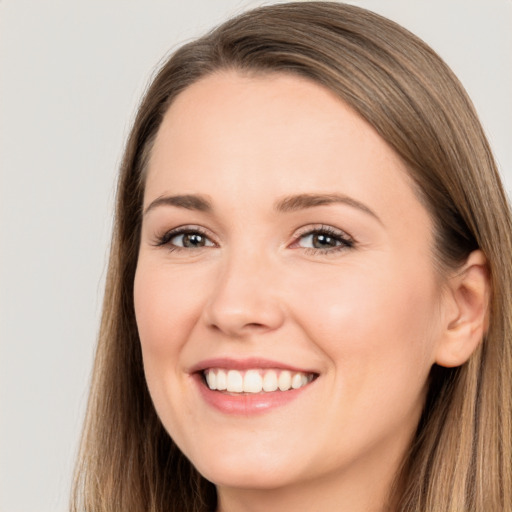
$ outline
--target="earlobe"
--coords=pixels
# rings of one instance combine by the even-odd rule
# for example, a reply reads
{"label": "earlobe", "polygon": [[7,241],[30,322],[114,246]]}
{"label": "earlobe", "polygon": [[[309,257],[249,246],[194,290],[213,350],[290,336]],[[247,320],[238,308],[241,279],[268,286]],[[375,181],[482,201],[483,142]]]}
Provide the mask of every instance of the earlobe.
{"label": "earlobe", "polygon": [[480,249],[471,253],[464,264],[453,276],[448,279],[446,300],[444,304],[444,321],[442,337],[437,349],[435,362],[440,366],[451,367],[460,366],[467,361],[480,344],[488,327],[488,320],[490,293],[490,281],[486,257]]}

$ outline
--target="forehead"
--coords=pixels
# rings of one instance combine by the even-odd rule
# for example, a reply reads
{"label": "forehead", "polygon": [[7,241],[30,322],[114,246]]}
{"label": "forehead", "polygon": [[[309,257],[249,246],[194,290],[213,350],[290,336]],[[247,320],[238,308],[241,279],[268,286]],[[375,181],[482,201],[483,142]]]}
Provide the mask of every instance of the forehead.
{"label": "forehead", "polygon": [[[337,146],[345,159],[355,152],[349,152],[343,143],[358,139],[358,149],[382,149],[380,157],[393,158],[400,167],[402,162],[372,127],[330,90],[312,81],[295,75],[279,73],[242,75],[233,71],[223,71],[206,77],[190,86],[177,96],[165,115],[157,137],[156,146],[160,153],[164,145],[177,156],[183,154],[189,147],[184,142],[200,143],[202,151],[216,149],[216,156],[221,157],[223,148],[231,159],[237,156],[237,150],[242,149],[247,158],[257,155],[258,159],[267,156],[275,157],[301,153],[302,158],[307,151],[300,151],[301,143],[307,141],[321,143],[319,151],[312,153],[311,146],[307,148],[311,158],[318,158],[328,146]],[[247,154],[247,142],[251,142],[252,154]]]}
{"label": "forehead", "polygon": [[182,194],[199,193],[225,200],[229,196],[243,197],[245,208],[266,196],[271,204],[276,197],[295,193],[332,192],[355,196],[357,200],[373,203],[376,208],[387,210],[403,210],[419,204],[412,188],[406,167],[400,158],[367,122],[329,90],[309,80],[292,75],[278,74],[249,76],[230,71],[211,75],[197,82],[178,95],[166,114],[157,135],[148,167],[145,203],[162,194]]}

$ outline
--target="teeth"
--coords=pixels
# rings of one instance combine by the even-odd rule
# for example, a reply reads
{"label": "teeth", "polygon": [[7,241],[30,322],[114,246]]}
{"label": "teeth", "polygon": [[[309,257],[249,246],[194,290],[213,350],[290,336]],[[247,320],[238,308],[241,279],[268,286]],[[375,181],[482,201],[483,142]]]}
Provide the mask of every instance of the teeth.
{"label": "teeth", "polygon": [[217,374],[216,375],[216,389],[220,391],[222,390],[226,390],[227,388],[227,376],[225,371],[223,370],[218,370]]}
{"label": "teeth", "polygon": [[271,370],[266,372],[265,373],[263,379],[263,389],[264,391],[269,392],[276,391],[278,388],[278,381],[277,374],[275,371]]}
{"label": "teeth", "polygon": [[291,387],[291,373],[288,371],[282,371],[279,376],[278,381],[278,385],[280,390],[283,391],[289,390]]}
{"label": "teeth", "polygon": [[287,391],[291,389],[298,389],[306,385],[313,380],[313,375],[300,372],[291,372],[287,370],[274,370],[252,369],[242,372],[237,370],[211,369],[205,370],[205,376],[208,387],[212,390],[225,391],[232,393],[255,393],[281,391]]}
{"label": "teeth", "polygon": [[229,370],[227,376],[227,391],[232,392],[243,392],[243,377],[241,373],[235,370]]}
{"label": "teeth", "polygon": [[206,375],[206,378],[208,386],[211,390],[216,390],[217,388],[216,383],[217,377],[216,379],[216,374],[212,371],[208,371]]}
{"label": "teeth", "polygon": [[246,373],[243,379],[243,391],[250,393],[258,393],[262,391],[263,385],[263,380],[261,376],[257,370],[250,370],[246,372]]}
{"label": "teeth", "polygon": [[291,380],[291,386],[293,389],[297,389],[301,387],[302,385],[302,379],[303,375],[302,375],[298,373],[294,374]]}

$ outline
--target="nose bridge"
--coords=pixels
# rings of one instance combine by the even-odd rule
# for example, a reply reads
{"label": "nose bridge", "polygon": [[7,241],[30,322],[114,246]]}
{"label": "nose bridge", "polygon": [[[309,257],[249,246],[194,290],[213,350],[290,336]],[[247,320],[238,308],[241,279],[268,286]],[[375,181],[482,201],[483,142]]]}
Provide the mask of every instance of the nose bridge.
{"label": "nose bridge", "polygon": [[240,336],[256,331],[274,330],[282,324],[284,317],[283,305],[276,294],[278,277],[278,266],[266,251],[251,247],[237,247],[226,251],[221,263],[218,275],[204,312],[206,321],[209,326],[217,329],[231,336]]}

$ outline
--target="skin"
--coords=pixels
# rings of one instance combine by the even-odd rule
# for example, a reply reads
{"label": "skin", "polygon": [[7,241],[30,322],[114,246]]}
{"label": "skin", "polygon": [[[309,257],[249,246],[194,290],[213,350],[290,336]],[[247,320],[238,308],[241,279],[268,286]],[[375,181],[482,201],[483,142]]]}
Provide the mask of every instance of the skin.
{"label": "skin", "polygon": [[[414,434],[424,402],[428,372],[447,344],[446,325],[453,326],[462,313],[454,294],[448,294],[434,265],[432,221],[410,185],[405,165],[369,125],[329,91],[304,79],[287,75],[245,76],[232,71],[214,74],[195,83],[179,95],[166,114],[155,141],[147,173],[140,252],[135,280],[135,306],[148,386],[157,412],[169,434],[202,474],[217,485],[220,511],[289,511],[294,510],[383,511],[393,479]],[[269,359],[315,372],[319,377],[291,402],[261,414],[227,415],[206,404],[190,371],[199,361],[216,357]],[[276,212],[275,203],[297,194],[339,194],[365,206],[343,202]],[[353,246],[332,247],[314,252],[308,232],[327,225],[349,237]],[[183,238],[176,236],[162,246],[159,241],[168,231],[183,225],[202,228],[206,246],[180,249]],[[211,212],[165,204],[148,207],[161,196],[196,194],[209,200]]]}

